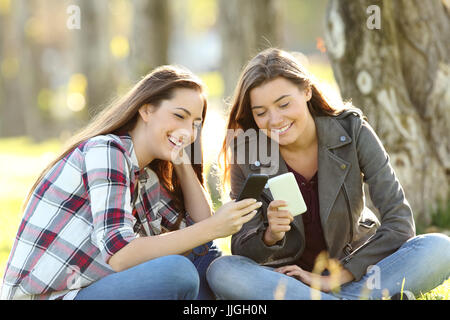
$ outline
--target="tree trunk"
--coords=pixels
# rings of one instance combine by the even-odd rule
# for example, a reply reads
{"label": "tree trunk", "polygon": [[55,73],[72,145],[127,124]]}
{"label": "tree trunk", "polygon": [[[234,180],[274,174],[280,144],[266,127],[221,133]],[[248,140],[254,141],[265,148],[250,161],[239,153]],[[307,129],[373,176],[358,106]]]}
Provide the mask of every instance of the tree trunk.
{"label": "tree trunk", "polygon": [[168,64],[168,55],[170,32],[170,1],[150,0],[137,0],[133,2],[133,37],[131,55],[131,64],[134,75],[140,78],[156,67],[161,65]]}
{"label": "tree trunk", "polygon": [[11,3],[11,11],[0,20],[0,34],[3,39],[0,51],[0,60],[3,64],[3,72],[0,85],[2,93],[0,98],[0,114],[1,120],[0,131],[0,135],[5,136],[9,136],[28,135],[34,138],[42,138],[45,134],[42,125],[42,119],[37,106],[38,79],[44,79],[39,61],[33,60],[40,57],[40,50],[37,44],[25,34],[24,29],[26,23],[30,17],[28,3],[24,1],[16,1]]}
{"label": "tree trunk", "polygon": [[85,120],[89,120],[94,115],[111,99],[116,87],[116,80],[114,76],[115,63],[110,53],[110,31],[108,26],[110,17],[110,11],[108,7],[108,2],[103,0],[99,1],[81,0],[78,3],[80,7],[81,17],[80,29],[71,31],[74,35],[74,55],[76,58],[74,73],[81,73],[87,78]]}
{"label": "tree trunk", "polygon": [[23,63],[18,57],[22,49],[22,42],[18,40],[21,38],[19,31],[23,25],[20,18],[14,9],[21,6],[21,3],[16,2],[11,8],[10,12],[0,18],[0,33],[2,40],[0,43],[0,54],[1,68],[0,87],[1,91],[0,98],[0,136],[9,136],[24,135],[26,131],[25,119],[23,116],[21,99],[22,95],[20,84],[20,79],[21,63]]}
{"label": "tree trunk", "polygon": [[271,46],[282,46],[282,40],[281,17],[280,2],[277,0],[219,0],[219,18],[220,30],[222,38],[222,73],[224,77],[225,89],[225,96],[229,96],[234,88],[236,84],[243,65],[254,55],[261,50]]}
{"label": "tree trunk", "polygon": [[[325,40],[328,54],[332,64],[335,77],[344,100],[351,99],[354,105],[362,109],[383,143],[390,156],[390,160],[405,191],[406,196],[412,207],[417,221],[423,224],[430,224],[430,214],[435,210],[439,200],[448,199],[450,178],[450,94],[448,90],[450,85],[450,31],[449,8],[445,8],[444,2],[439,0],[422,1],[418,0],[388,0],[384,1],[366,0],[351,1],[339,0],[330,0],[326,21],[326,33]],[[379,7],[380,25],[377,27],[373,19],[377,17],[372,5]]]}

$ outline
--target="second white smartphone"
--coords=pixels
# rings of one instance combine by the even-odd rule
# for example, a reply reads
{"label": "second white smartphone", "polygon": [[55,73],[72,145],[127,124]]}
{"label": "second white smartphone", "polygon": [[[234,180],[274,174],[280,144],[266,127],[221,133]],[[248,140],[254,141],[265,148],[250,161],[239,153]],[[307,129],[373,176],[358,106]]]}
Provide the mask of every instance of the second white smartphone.
{"label": "second white smartphone", "polygon": [[274,200],[282,200],[287,203],[287,207],[282,207],[283,210],[288,210],[294,217],[307,211],[307,208],[300,190],[294,175],[292,172],[289,172],[272,178],[271,177],[268,181],[269,188],[273,196]]}

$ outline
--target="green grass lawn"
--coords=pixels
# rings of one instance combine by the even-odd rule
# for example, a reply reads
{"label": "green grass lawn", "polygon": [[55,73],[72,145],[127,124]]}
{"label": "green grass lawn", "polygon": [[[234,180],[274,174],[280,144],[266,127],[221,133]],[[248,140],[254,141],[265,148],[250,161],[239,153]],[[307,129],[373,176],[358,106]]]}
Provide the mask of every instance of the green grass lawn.
{"label": "green grass lawn", "polygon": [[[17,230],[21,217],[21,208],[22,202],[38,174],[55,155],[61,146],[57,140],[51,140],[38,144],[32,143],[28,138],[11,138],[9,139],[0,139],[0,184],[2,187],[0,190],[0,206],[1,210],[0,219],[0,279],[3,279],[4,271],[7,261]],[[450,300],[450,278],[445,283],[431,291],[418,298],[420,299],[435,300]],[[216,242],[225,254],[230,254],[230,237],[227,238],[217,239]]]}

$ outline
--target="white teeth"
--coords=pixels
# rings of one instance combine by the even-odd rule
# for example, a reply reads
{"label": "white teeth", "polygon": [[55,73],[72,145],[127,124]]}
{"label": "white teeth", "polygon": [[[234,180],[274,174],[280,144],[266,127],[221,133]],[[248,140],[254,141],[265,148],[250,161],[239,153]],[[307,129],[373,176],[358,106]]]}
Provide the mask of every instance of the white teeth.
{"label": "white teeth", "polygon": [[182,146],[182,142],[175,138],[171,136],[169,136],[169,140],[174,144],[179,147]]}
{"label": "white teeth", "polygon": [[289,124],[279,129],[271,129],[279,133],[283,133],[284,132],[288,129],[289,129],[289,128],[291,124]]}

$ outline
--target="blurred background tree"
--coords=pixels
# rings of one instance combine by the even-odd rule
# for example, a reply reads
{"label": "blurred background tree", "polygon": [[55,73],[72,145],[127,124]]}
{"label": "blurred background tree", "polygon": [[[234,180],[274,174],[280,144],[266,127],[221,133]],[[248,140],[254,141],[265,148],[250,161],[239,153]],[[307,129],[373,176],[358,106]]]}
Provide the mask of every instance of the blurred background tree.
{"label": "blurred background tree", "polygon": [[241,70],[247,61],[259,51],[264,48],[271,46],[279,47],[283,47],[282,32],[281,2],[277,0],[249,0],[245,1],[235,0],[219,0],[219,9],[220,33],[222,42],[221,71],[225,83],[224,92],[225,96],[231,95],[236,84]]}
{"label": "blurred background tree", "polygon": [[144,75],[157,66],[164,65],[169,63],[168,55],[171,32],[171,1],[147,0],[138,0],[133,2],[133,12],[132,25],[133,31],[131,37],[131,61],[133,74],[140,75]]}
{"label": "blurred background tree", "polygon": [[[0,0],[0,186],[0,275],[10,250],[21,216],[20,205],[34,179],[71,134],[83,126],[101,109],[158,65],[171,63],[185,66],[200,76],[207,85],[209,107],[203,131],[204,156],[209,187],[215,207],[221,203],[221,194],[216,190],[215,165],[225,127],[225,116],[229,99],[243,65],[260,50],[274,45],[296,53],[301,61],[314,75],[327,95],[334,99],[350,99],[364,111],[385,145],[413,206],[416,217],[421,217],[425,227],[435,222],[450,229],[449,188],[449,86],[449,25],[448,1],[432,0],[425,2],[417,0],[380,1],[308,0],[6,0]],[[380,8],[381,30],[367,28],[367,7],[375,4]],[[79,28],[70,28],[68,22],[77,17],[70,6],[79,8]]]}

